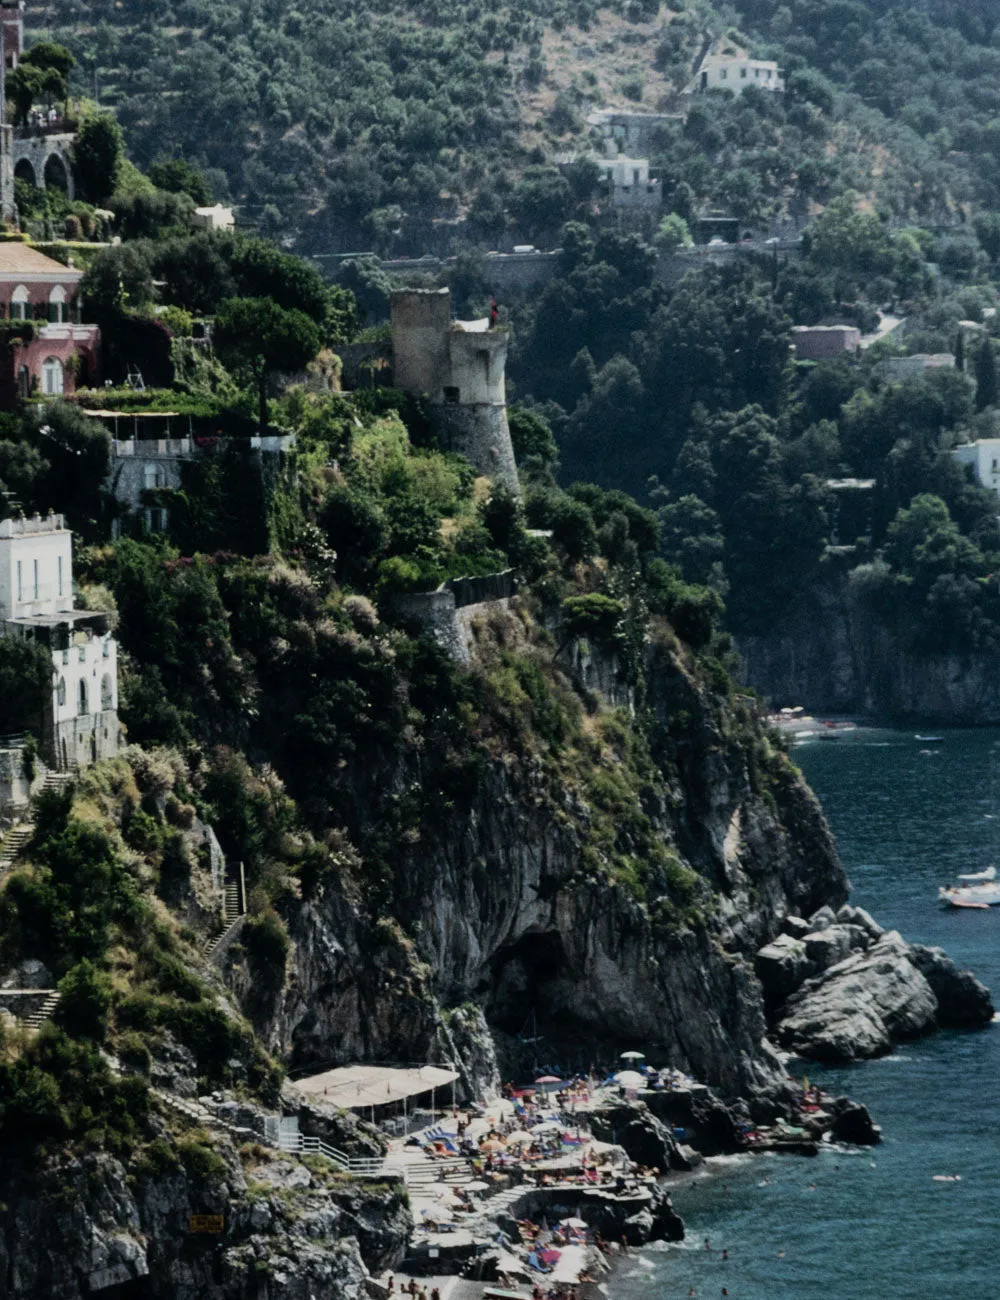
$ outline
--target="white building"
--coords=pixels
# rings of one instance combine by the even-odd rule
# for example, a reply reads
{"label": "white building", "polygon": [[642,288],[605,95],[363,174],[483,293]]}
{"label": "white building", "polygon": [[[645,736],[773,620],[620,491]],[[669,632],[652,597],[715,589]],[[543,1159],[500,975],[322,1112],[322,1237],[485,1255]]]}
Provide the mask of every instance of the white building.
{"label": "white building", "polygon": [[1000,438],[993,438],[979,440],[953,448],[952,455],[963,465],[972,466],[975,477],[981,486],[991,489],[1000,496]]}
{"label": "white building", "polygon": [[233,209],[219,204],[195,208],[192,218],[192,223],[197,229],[218,230],[230,230],[235,228],[235,218]]}
{"label": "white building", "polygon": [[785,88],[784,76],[776,62],[749,58],[745,55],[709,55],[703,61],[697,75],[685,90],[686,95],[704,93],[711,90],[728,90],[738,97],[751,85],[762,91],[783,92]]}
{"label": "white building", "polygon": [[658,211],[662,202],[662,189],[660,180],[651,178],[649,160],[619,156],[593,159],[603,179],[607,182],[613,206],[621,208],[646,208]]}
{"label": "white building", "polygon": [[51,694],[43,702],[41,724],[42,753],[49,764],[63,771],[116,754],[119,743],[116,642],[111,635],[108,614],[97,611],[79,611],[74,608],[72,561],[72,536],[61,515],[0,520],[0,617],[5,635],[31,639],[47,647],[52,659]]}

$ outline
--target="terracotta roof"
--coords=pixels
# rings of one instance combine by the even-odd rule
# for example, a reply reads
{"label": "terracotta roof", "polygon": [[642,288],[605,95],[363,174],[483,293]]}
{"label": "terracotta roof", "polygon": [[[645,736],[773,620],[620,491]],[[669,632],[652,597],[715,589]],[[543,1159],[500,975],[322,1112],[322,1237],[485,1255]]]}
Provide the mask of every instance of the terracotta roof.
{"label": "terracotta roof", "polygon": [[0,242],[0,276],[5,278],[22,274],[61,276],[70,275],[80,279],[82,273],[79,269],[67,267],[30,246],[19,242]]}

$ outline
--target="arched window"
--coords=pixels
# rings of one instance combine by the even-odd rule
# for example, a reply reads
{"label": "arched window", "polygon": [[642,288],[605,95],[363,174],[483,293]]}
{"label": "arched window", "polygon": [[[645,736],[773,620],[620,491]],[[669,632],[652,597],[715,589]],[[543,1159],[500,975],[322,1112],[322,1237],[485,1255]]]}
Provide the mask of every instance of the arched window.
{"label": "arched window", "polygon": [[49,320],[53,323],[66,323],[69,319],[69,311],[67,301],[67,296],[65,288],[57,285],[52,290],[49,297]]}
{"label": "arched window", "polygon": [[102,676],[101,689],[101,705],[102,711],[108,711],[114,708],[113,695],[113,685],[111,675],[107,673]]}
{"label": "arched window", "polygon": [[50,357],[43,362],[42,373],[42,391],[44,395],[57,396],[64,393],[64,368],[62,363],[58,358]]}
{"label": "arched window", "polygon": [[66,699],[66,686],[65,679],[61,677],[60,678],[57,685],[57,704],[61,707],[65,705]]}
{"label": "arched window", "polygon": [[20,285],[14,290],[11,299],[11,320],[27,320],[29,316],[30,295],[26,286]]}
{"label": "arched window", "polygon": [[79,683],[78,714],[84,716],[89,714],[89,707],[87,683],[85,679],[81,679]]}

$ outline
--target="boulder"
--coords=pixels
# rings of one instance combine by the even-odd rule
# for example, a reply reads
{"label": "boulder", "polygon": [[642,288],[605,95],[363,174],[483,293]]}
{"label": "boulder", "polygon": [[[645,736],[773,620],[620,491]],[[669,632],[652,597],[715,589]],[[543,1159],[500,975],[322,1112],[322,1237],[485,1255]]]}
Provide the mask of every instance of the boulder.
{"label": "boulder", "polygon": [[827,928],[836,923],[837,918],[835,913],[831,907],[825,905],[813,913],[809,920],[810,931],[819,931]]}
{"label": "boulder", "polygon": [[805,979],[819,969],[810,962],[805,941],[788,934],[782,934],[756,954],[755,969],[768,1001],[779,1001],[786,998],[801,986]]}
{"label": "boulder", "polygon": [[808,981],[787,1001],[776,1029],[777,1041],[788,1050],[823,1061],[848,1061],[887,1053],[894,1042],[916,1036],[935,1025],[938,1003],[927,980],[910,959],[909,950],[897,932],[890,932],[866,951],[853,953],[818,977]]}
{"label": "boulder", "polygon": [[785,917],[782,923],[782,929],[783,933],[798,939],[804,938],[810,931],[809,923],[802,917],[789,915]]}
{"label": "boulder", "polygon": [[666,1171],[676,1165],[677,1146],[671,1131],[641,1102],[605,1106],[592,1112],[590,1118],[592,1132],[598,1140],[617,1144],[623,1148],[631,1160],[646,1166]]}
{"label": "boulder", "polygon": [[805,954],[809,962],[817,972],[824,971],[837,964],[853,951],[850,928],[836,924],[818,932],[808,935],[804,942]]}
{"label": "boulder", "polygon": [[883,937],[886,932],[872,917],[864,908],[856,907],[854,911],[854,922],[866,931],[872,939],[877,940]]}
{"label": "boulder", "polygon": [[875,1145],[881,1142],[881,1129],[872,1122],[870,1114],[865,1106],[846,1097],[836,1098],[828,1107],[833,1119],[831,1133],[834,1139],[852,1145]]}
{"label": "boulder", "polygon": [[994,1009],[989,990],[969,971],[959,970],[952,959],[940,948],[914,944],[910,948],[910,958],[927,980],[938,1002],[937,1022],[942,1027],[965,1027],[988,1024],[993,1020]]}

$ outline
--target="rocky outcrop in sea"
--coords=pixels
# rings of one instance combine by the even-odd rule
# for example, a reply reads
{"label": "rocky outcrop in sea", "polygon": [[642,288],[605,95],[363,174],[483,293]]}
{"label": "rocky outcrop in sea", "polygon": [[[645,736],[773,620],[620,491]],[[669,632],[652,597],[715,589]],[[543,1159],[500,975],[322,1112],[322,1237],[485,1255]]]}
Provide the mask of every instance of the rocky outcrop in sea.
{"label": "rocky outcrop in sea", "polygon": [[826,906],[806,920],[788,916],[781,934],[757,953],[755,966],[766,996],[774,1040],[784,1049],[796,1055],[828,1062],[845,1062],[885,1054],[896,1043],[945,1027],[971,1028],[991,1022],[994,1012],[989,992],[969,971],[960,971],[942,949],[907,944],[896,931],[884,931],[864,910],[845,905],[836,914]]}

